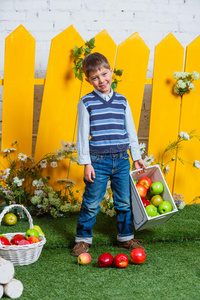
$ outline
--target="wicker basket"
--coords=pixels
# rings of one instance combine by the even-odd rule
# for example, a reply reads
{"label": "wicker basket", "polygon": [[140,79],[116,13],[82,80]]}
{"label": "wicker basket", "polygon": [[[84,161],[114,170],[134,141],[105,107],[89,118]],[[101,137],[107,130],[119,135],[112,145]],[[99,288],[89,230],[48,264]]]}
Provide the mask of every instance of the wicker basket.
{"label": "wicker basket", "polygon": [[[46,242],[46,238],[42,235],[40,233],[39,237],[41,241],[40,242],[28,245],[16,245],[18,246],[12,245],[6,246],[0,244],[0,254],[4,259],[9,260],[16,266],[28,265],[33,263],[37,261],[41,253],[43,246]],[[5,214],[13,208],[16,207],[20,207],[26,214],[28,218],[29,224],[29,228],[32,229],[33,227],[33,221],[30,214],[27,209],[23,206],[16,204],[17,205],[12,205],[8,206],[4,209],[0,215],[0,225],[3,218]],[[25,236],[25,233],[18,232],[16,233],[12,233],[2,234],[7,237],[9,241],[17,234],[21,234]]]}

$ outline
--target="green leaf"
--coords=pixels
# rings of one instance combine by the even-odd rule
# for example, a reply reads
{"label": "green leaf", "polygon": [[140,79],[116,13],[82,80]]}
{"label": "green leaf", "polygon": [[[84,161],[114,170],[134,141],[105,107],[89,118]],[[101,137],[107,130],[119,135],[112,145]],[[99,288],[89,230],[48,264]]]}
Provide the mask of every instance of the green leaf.
{"label": "green leaf", "polygon": [[118,85],[114,82],[112,82],[111,87],[114,91],[116,90],[117,86]]}
{"label": "green leaf", "polygon": [[91,49],[92,49],[96,46],[94,46],[95,40],[95,38],[91,38],[88,42],[87,40],[85,44],[87,45],[85,46],[87,46]]}
{"label": "green leaf", "polygon": [[123,70],[121,69],[116,70],[115,68],[114,73],[114,74],[118,76],[122,76],[123,72]]}

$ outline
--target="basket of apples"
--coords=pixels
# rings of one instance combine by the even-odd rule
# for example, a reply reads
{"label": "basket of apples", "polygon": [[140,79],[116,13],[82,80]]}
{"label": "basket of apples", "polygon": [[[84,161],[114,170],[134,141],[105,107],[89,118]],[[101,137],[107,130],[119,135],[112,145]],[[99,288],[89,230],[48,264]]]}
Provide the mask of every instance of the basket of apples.
{"label": "basket of apples", "polygon": [[0,234],[0,254],[4,259],[9,260],[16,266],[28,265],[33,263],[37,261],[41,253],[43,246],[46,242],[46,239],[43,234],[39,233],[38,230],[34,229],[32,217],[28,211],[25,207],[18,204],[8,206],[4,209],[0,215],[0,226],[2,221],[5,214],[15,207],[20,207],[25,213],[28,219],[29,223],[29,227],[26,232],[22,233],[20,232],[14,233]]}
{"label": "basket of apples", "polygon": [[131,195],[132,205],[134,220],[134,225],[136,230],[146,229],[146,228],[160,224],[165,222],[174,215],[175,212],[177,212],[177,208],[159,166],[155,165],[147,168],[143,173],[137,171],[139,170],[132,171],[130,172],[131,184]]}

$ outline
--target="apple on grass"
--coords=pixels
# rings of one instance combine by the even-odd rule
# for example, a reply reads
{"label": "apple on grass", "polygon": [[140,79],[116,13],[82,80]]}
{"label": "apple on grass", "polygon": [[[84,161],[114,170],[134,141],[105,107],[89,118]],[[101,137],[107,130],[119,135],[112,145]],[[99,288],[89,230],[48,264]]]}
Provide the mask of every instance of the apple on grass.
{"label": "apple on grass", "polygon": [[5,236],[1,235],[0,236],[0,244],[3,245],[10,245],[10,242],[9,241]]}
{"label": "apple on grass", "polygon": [[132,263],[136,264],[140,264],[144,263],[146,259],[146,255],[144,250],[140,248],[135,248],[137,249],[133,249],[130,254],[130,259]]}
{"label": "apple on grass", "polygon": [[161,214],[167,213],[172,211],[172,207],[171,203],[167,201],[163,201],[158,207],[158,212]]}
{"label": "apple on grass", "polygon": [[154,195],[151,199],[151,204],[152,204],[157,207],[163,202],[163,198],[159,195]]}
{"label": "apple on grass", "polygon": [[113,259],[114,260],[112,255],[109,253],[102,253],[99,257],[98,259],[98,263],[100,267],[111,267],[113,263]]}
{"label": "apple on grass", "polygon": [[31,244],[36,243],[42,241],[36,236],[31,236],[29,237],[28,237],[27,241]]}
{"label": "apple on grass", "polygon": [[85,265],[90,263],[91,261],[91,257],[89,253],[86,252],[81,254],[78,256],[78,264]]}
{"label": "apple on grass", "polygon": [[155,207],[155,206],[151,204],[147,206],[146,205],[145,209],[147,213],[148,216],[151,217],[155,217],[157,214],[157,207]]}
{"label": "apple on grass", "polygon": [[152,183],[150,187],[150,191],[152,195],[157,195],[162,193],[164,189],[163,184],[161,182],[157,181],[156,181]]}
{"label": "apple on grass", "polygon": [[114,263],[115,267],[120,268],[126,268],[128,266],[129,260],[128,256],[122,253],[118,254],[114,257]]}
{"label": "apple on grass", "polygon": [[6,225],[15,225],[17,222],[17,216],[15,214],[11,213],[8,213],[4,216],[3,221],[5,224]]}
{"label": "apple on grass", "polygon": [[152,183],[151,179],[148,177],[141,177],[138,181],[139,184],[143,185],[148,189],[149,189]]}
{"label": "apple on grass", "polygon": [[136,183],[136,188],[141,198],[145,198],[145,197],[147,193],[147,188],[144,186],[138,183],[137,185]]}

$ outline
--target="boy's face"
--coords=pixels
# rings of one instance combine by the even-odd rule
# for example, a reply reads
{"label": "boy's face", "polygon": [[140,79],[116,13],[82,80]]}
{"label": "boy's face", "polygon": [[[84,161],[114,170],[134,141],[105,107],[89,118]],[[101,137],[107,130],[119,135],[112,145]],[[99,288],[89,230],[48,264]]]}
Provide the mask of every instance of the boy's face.
{"label": "boy's face", "polygon": [[104,94],[108,94],[111,92],[112,76],[113,72],[111,67],[111,69],[108,69],[104,67],[100,67],[99,69],[95,71],[91,71],[88,78],[86,78],[86,82],[87,81],[97,90]]}

